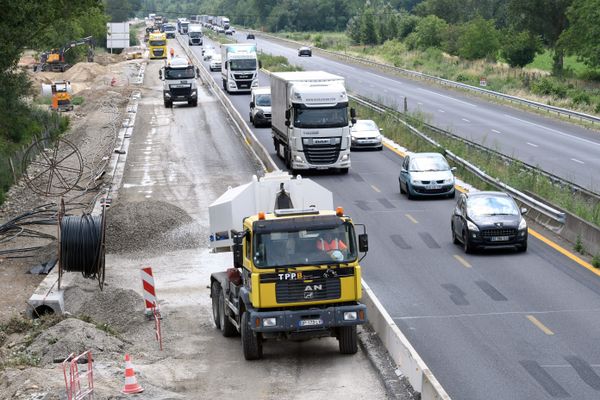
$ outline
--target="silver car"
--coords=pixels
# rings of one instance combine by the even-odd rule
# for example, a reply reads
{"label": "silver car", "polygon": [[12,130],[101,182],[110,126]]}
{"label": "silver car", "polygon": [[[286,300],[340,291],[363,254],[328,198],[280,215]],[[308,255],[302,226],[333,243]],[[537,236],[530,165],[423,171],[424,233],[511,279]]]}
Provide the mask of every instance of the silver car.
{"label": "silver car", "polygon": [[451,168],[443,155],[438,153],[410,153],[404,157],[399,177],[399,186],[401,194],[406,193],[410,200],[418,196],[426,197],[431,196],[443,196],[455,198],[455,180],[453,172],[457,169],[454,167]]}
{"label": "silver car", "polygon": [[351,132],[351,151],[360,148],[370,148],[379,150],[383,149],[382,137],[381,133],[382,131],[373,120],[358,120],[352,125]]}

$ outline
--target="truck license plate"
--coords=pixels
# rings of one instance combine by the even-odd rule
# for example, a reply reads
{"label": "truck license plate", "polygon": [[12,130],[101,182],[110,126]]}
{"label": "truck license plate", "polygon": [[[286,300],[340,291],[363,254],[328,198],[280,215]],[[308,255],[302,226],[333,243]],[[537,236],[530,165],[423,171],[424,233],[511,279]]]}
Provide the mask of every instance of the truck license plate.
{"label": "truck license plate", "polygon": [[301,327],[312,326],[316,326],[324,324],[322,323],[324,322],[320,319],[307,319],[305,320],[300,320],[299,322],[299,326]]}
{"label": "truck license plate", "polygon": [[509,237],[507,236],[497,236],[495,237],[491,237],[491,241],[497,242],[502,241],[508,241],[509,239]]}

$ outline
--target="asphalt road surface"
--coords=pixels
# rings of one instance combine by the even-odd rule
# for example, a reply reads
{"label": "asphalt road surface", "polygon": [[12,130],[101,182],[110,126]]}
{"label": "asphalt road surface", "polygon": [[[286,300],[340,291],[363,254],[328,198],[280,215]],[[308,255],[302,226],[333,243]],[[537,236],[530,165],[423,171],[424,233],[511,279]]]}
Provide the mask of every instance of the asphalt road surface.
{"label": "asphalt road surface", "polygon": [[[366,222],[370,238],[370,252],[362,263],[365,279],[453,399],[548,399],[559,398],[600,399],[600,348],[597,334],[600,330],[600,281],[597,273],[589,271],[530,234],[528,253],[503,250],[467,255],[450,240],[450,216],[455,203],[451,200],[408,201],[398,190],[398,175],[402,158],[386,148],[381,152],[352,152],[352,168],[348,175],[316,174],[309,176],[333,192],[335,204],[343,206],[356,222]],[[253,130],[281,169],[284,164],[275,156],[270,128]],[[249,109],[249,94],[236,94],[228,96],[241,114],[247,118]],[[269,86],[268,76],[260,74],[260,86]],[[313,58],[313,62],[339,64],[328,60]],[[269,43],[271,53],[282,46]],[[221,85],[220,72],[211,75]],[[199,55],[202,49],[196,47],[192,50]]]}
{"label": "asphalt road surface", "polygon": [[[388,75],[362,65],[350,65],[343,62],[315,55],[311,57],[298,57],[297,49],[258,35],[256,41],[258,49],[268,53],[287,57],[290,63],[302,67],[306,70],[324,70],[345,77],[348,89],[352,92],[392,107],[403,108],[403,100],[406,96],[409,111],[420,111],[428,117],[428,121],[434,125],[503,153],[594,191],[600,194],[600,176],[595,172],[600,170],[600,132],[537,114],[494,103],[459,91],[426,84],[425,82]],[[236,40],[245,41],[245,32],[236,33]]]}

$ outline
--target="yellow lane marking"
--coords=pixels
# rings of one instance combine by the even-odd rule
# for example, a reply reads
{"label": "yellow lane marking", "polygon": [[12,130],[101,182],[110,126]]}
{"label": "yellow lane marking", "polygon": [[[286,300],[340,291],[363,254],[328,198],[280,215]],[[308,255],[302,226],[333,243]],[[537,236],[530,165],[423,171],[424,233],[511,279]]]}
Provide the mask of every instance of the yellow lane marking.
{"label": "yellow lane marking", "polygon": [[465,267],[468,268],[472,268],[471,264],[464,259],[464,258],[459,255],[454,255],[454,258]]}
{"label": "yellow lane marking", "polygon": [[547,335],[554,335],[554,333],[536,318],[532,315],[527,315],[527,319],[531,322],[537,327],[541,330]]}
{"label": "yellow lane marking", "polygon": [[600,276],[600,270],[596,269],[589,263],[585,261],[576,255],[565,249],[561,246],[556,243],[545,237],[541,234],[530,228],[528,230],[529,234],[530,234],[551,247],[571,260],[587,269],[598,276]]}
{"label": "yellow lane marking", "polygon": [[418,221],[413,217],[409,214],[405,214],[406,218],[408,219],[415,224],[418,224]]}
{"label": "yellow lane marking", "polygon": [[380,193],[381,193],[381,190],[376,187],[377,186],[371,185],[372,189],[377,192]]}
{"label": "yellow lane marking", "polygon": [[388,148],[390,150],[394,152],[402,157],[404,157],[408,154],[399,150],[394,147],[393,147],[387,143],[384,143],[384,146]]}

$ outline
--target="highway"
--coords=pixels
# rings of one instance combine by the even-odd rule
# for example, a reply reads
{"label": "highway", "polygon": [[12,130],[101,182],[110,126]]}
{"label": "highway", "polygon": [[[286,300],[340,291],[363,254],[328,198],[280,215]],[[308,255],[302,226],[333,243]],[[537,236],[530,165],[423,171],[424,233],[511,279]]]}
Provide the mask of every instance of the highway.
{"label": "highway", "polygon": [[[355,221],[366,223],[370,238],[370,252],[362,264],[364,277],[394,319],[453,399],[550,399],[557,398],[596,399],[600,396],[600,348],[597,344],[600,327],[600,283],[598,276],[531,235],[528,252],[524,254],[506,250],[467,255],[450,241],[450,216],[455,203],[451,200],[410,201],[399,194],[397,179],[402,157],[393,151],[386,149],[382,152],[352,152],[352,169],[348,175],[317,174],[309,176],[333,192],[336,204],[342,205]],[[542,124],[550,121],[521,112],[465,97],[460,108],[471,121],[491,122],[492,110],[503,109],[508,115]],[[269,128],[253,131],[282,169],[282,162],[275,156]],[[457,103],[436,94],[438,89],[426,88],[420,101],[441,104]],[[243,94],[229,96],[242,116],[248,117],[249,96]],[[338,73],[332,66],[342,64],[315,57],[300,61],[308,65],[321,64],[323,69]],[[364,71],[361,78],[367,86],[377,81],[391,93],[396,84],[383,78],[368,77]],[[516,120],[509,131],[497,120],[498,127],[507,139],[513,130],[515,144],[524,142],[515,133],[524,127]],[[563,154],[582,140],[559,135],[563,140]],[[582,135],[591,133],[552,121],[554,129],[575,129]],[[269,51],[296,53],[269,42]],[[268,86],[268,76],[260,75],[261,86]],[[348,86],[355,92],[360,81],[351,81]],[[212,73],[213,78],[221,85],[220,73]],[[593,169],[591,157],[585,169]],[[197,47],[192,49],[200,57],[201,49]],[[530,152],[530,148],[521,145],[520,150]],[[348,73],[356,67],[343,66]],[[476,104],[475,110],[466,103]],[[543,149],[550,140],[545,138]],[[405,87],[401,80],[397,87]]]}
{"label": "highway", "polygon": [[[600,194],[600,176],[593,171],[600,171],[600,132],[530,112],[495,103],[458,91],[427,84],[421,81],[387,75],[375,69],[370,69],[362,65],[352,65],[316,55],[312,57],[298,57],[297,49],[258,35],[256,42],[258,49],[267,53],[286,56],[291,64],[300,66],[307,70],[323,70],[346,77],[347,88],[352,92],[392,107],[402,108],[406,96],[409,112],[420,111],[426,115],[427,122],[532,165],[596,192]],[[237,41],[245,41],[245,32],[236,33]]]}

